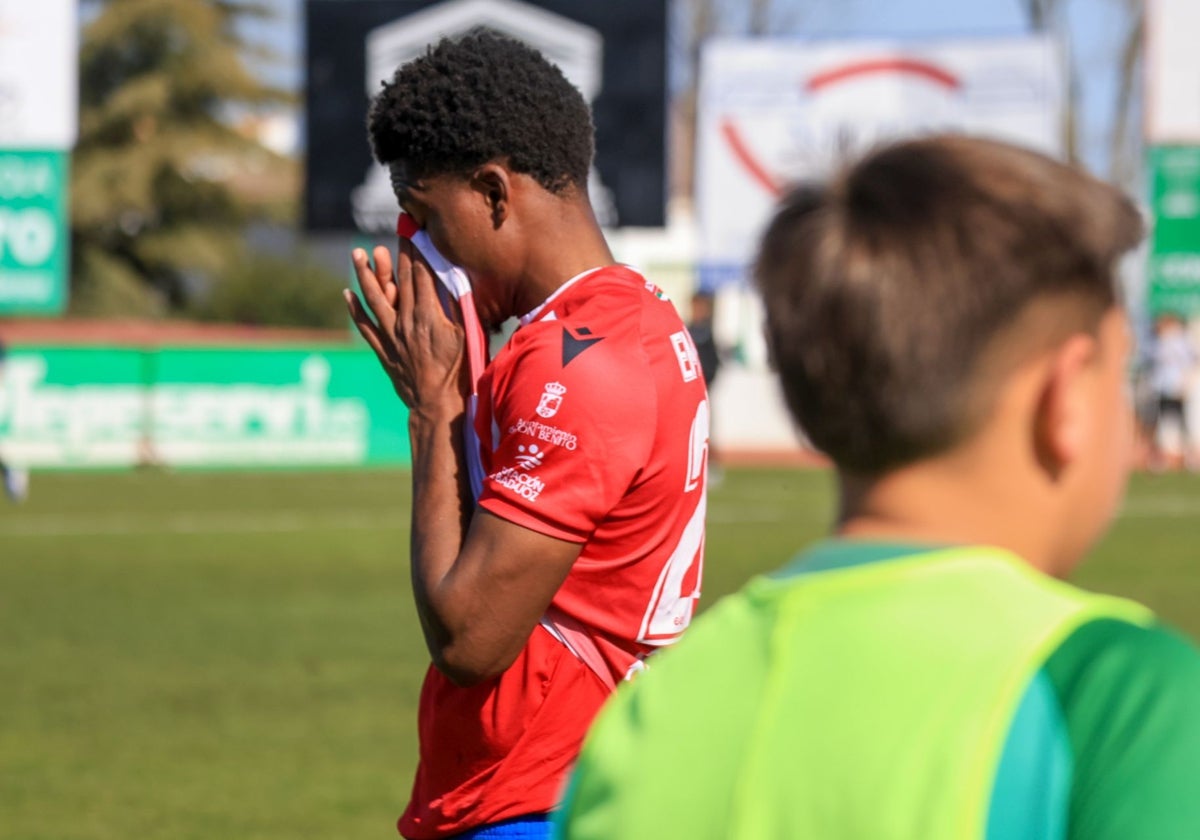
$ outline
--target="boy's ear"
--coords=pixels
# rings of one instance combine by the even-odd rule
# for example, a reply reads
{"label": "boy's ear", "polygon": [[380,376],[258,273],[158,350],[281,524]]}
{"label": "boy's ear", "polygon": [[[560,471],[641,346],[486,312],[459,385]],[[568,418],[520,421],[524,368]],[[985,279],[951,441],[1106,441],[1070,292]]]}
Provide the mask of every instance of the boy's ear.
{"label": "boy's ear", "polygon": [[1087,440],[1091,427],[1088,396],[1088,382],[1092,368],[1098,359],[1099,347],[1095,337],[1084,334],[1075,334],[1054,350],[1045,368],[1033,420],[1033,443],[1038,463],[1051,480],[1055,481],[1087,451]]}
{"label": "boy's ear", "polygon": [[487,204],[494,229],[498,229],[508,217],[511,207],[511,195],[512,185],[510,173],[504,167],[494,163],[487,163],[476,169],[472,177],[472,187],[480,193]]}

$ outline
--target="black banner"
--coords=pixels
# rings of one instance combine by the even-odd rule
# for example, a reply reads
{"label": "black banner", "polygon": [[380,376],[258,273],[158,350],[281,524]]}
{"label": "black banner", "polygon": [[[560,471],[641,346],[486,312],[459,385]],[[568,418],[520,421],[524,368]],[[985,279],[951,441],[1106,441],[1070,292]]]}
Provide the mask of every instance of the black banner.
{"label": "black banner", "polygon": [[527,42],[555,62],[591,102],[596,130],[596,161],[590,185],[598,215],[606,226],[662,226],[665,220],[666,74],[666,0],[607,0],[585,3],[574,0],[308,0],[306,7],[307,56],[305,217],[308,230],[330,232],[386,232],[393,228],[396,209],[384,171],[373,163],[366,135],[366,118],[369,96],[398,65],[423,52],[426,44],[481,25]]}

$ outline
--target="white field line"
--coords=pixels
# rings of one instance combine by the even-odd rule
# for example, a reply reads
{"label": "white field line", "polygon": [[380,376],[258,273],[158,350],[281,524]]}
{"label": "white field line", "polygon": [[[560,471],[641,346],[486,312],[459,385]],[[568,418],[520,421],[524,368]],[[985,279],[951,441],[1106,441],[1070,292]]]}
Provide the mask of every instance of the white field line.
{"label": "white field line", "polygon": [[1132,499],[1126,502],[1120,513],[1123,518],[1179,518],[1200,517],[1200,498],[1193,496],[1158,496]]}
{"label": "white field line", "polygon": [[823,520],[831,519],[832,514],[823,507],[817,510],[808,510],[796,507],[769,507],[765,506],[738,508],[724,506],[716,507],[709,507],[706,521],[710,524],[728,525],[780,523],[817,518]]}
{"label": "white field line", "polygon": [[322,530],[366,530],[381,531],[408,530],[407,513],[400,511],[362,512],[345,510],[320,512],[296,510],[286,510],[261,513],[217,512],[196,511],[175,513],[157,517],[149,513],[138,515],[85,514],[33,515],[0,524],[0,538],[21,537],[120,536],[143,534],[189,534],[295,533]]}
{"label": "white field line", "polygon": [[[298,510],[263,513],[242,513],[197,511],[177,513],[158,518],[150,514],[135,515],[87,514],[51,514],[33,515],[0,523],[0,537],[45,538],[87,536],[129,536],[143,534],[193,535],[202,534],[298,533],[325,530],[356,531],[408,531],[407,511],[382,511],[375,513],[348,511],[311,512]],[[712,524],[761,524],[781,522],[796,518],[796,512],[789,508],[761,508],[711,511],[708,520]]]}
{"label": "white field line", "polygon": [[[741,507],[727,505],[710,505],[708,522],[714,524],[748,524],[779,523],[810,519],[816,516],[823,518],[833,516],[822,506],[815,508],[771,506]],[[1160,518],[1170,519],[1183,518],[1200,518],[1200,498],[1192,496],[1159,496],[1134,499],[1126,502],[1118,515],[1122,518],[1137,519]],[[1200,539],[1200,529],[1196,534]]]}
{"label": "white field line", "polygon": [[[297,533],[324,530],[357,531],[408,531],[408,512],[400,510],[363,511],[337,510],[318,512],[307,510],[285,510],[262,513],[199,511],[180,512],[159,517],[149,513],[129,515],[97,514],[46,514],[20,515],[0,524],[0,538],[23,537],[120,536],[143,534],[202,534]],[[724,525],[780,523],[818,516],[817,511],[792,507],[739,507],[720,505],[709,510],[709,524]],[[1165,496],[1130,500],[1119,514],[1124,518],[1200,518],[1200,499],[1184,496]],[[822,509],[819,514],[823,518],[828,514]]]}

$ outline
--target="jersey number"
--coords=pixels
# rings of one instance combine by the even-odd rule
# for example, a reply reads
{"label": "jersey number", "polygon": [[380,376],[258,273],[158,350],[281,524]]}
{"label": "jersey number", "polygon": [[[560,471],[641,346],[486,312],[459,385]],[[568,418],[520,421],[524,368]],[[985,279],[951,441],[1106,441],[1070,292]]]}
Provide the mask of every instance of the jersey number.
{"label": "jersey number", "polygon": [[644,644],[661,645],[673,643],[689,624],[700,590],[706,508],[706,472],[709,430],[709,404],[705,399],[699,405],[691,427],[688,448],[688,468],[684,491],[688,493],[699,490],[700,498],[674,550],[668,559],[656,583],[650,604],[641,624],[638,640]]}

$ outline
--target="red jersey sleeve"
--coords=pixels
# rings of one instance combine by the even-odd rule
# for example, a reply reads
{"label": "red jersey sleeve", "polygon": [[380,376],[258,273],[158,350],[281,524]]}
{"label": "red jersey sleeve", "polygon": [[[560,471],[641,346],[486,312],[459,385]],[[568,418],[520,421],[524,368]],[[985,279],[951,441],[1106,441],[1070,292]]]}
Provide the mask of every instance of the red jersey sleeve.
{"label": "red jersey sleeve", "polygon": [[584,543],[607,514],[615,507],[648,460],[655,432],[655,395],[650,378],[637,368],[648,365],[639,342],[629,340],[620,329],[603,336],[556,320],[534,325],[503,374],[492,382],[492,446],[479,505],[495,515],[544,534],[569,541]]}

